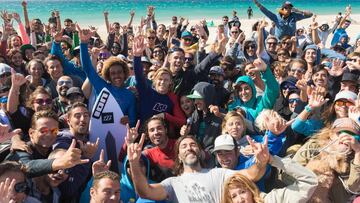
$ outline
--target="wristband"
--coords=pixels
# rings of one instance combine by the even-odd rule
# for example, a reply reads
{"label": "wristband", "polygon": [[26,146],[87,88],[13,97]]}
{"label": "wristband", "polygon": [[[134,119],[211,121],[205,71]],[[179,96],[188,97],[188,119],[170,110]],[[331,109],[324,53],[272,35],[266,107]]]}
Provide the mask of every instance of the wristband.
{"label": "wristband", "polygon": [[307,105],[306,104],[305,109],[308,113],[311,113],[312,109],[309,105]]}

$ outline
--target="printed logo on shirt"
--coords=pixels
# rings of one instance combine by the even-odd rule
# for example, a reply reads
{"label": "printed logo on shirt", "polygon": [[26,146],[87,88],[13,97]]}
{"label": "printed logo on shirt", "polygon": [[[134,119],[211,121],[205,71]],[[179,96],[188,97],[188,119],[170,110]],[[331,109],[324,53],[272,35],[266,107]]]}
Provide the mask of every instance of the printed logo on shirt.
{"label": "printed logo on shirt", "polygon": [[106,91],[103,91],[101,95],[99,95],[99,99],[95,106],[96,106],[95,110],[92,116],[93,117],[97,119],[99,119],[101,116],[102,112],[104,109],[106,103],[110,95],[110,93]]}
{"label": "printed logo on shirt", "polygon": [[193,203],[200,202],[198,203],[209,202],[216,202],[213,197],[206,189],[206,187],[202,186],[198,183],[196,182],[192,182],[194,183],[186,184],[185,187],[185,191],[188,197],[190,203],[191,202],[195,202]]}
{"label": "printed logo on shirt", "polygon": [[164,112],[166,111],[167,107],[167,105],[166,104],[156,103],[153,108],[152,110],[159,112],[159,113]]}
{"label": "printed logo on shirt", "polygon": [[105,124],[114,123],[114,117],[112,112],[106,112],[105,114],[105,112],[101,114],[102,123]]}

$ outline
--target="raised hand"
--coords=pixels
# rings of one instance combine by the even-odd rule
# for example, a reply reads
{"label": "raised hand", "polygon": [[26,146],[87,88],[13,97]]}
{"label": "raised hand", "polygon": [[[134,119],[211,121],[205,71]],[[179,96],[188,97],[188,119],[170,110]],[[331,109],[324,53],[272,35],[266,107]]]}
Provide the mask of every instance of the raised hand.
{"label": "raised hand", "polygon": [[58,170],[71,168],[75,166],[80,164],[84,164],[89,162],[89,159],[81,159],[81,155],[82,153],[81,149],[76,148],[76,142],[74,138],[70,146],[63,156],[57,159],[55,159],[52,165],[53,171]]}
{"label": "raised hand", "polygon": [[111,166],[111,160],[107,160],[109,161],[106,163],[105,162],[104,155],[104,151],[102,148],[101,151],[100,155],[99,160],[95,161],[92,166],[92,172],[93,176],[100,172],[107,171]]}
{"label": "raised hand", "polygon": [[342,133],[342,134],[339,135],[339,142],[342,143],[346,144],[351,147],[350,148],[356,152],[360,152],[360,145],[358,141],[356,140],[354,136]]}
{"label": "raised hand", "polygon": [[14,197],[15,192],[14,187],[15,189],[16,179],[9,180],[11,179],[7,178],[6,177],[5,181],[1,182],[0,185],[0,203],[15,203],[15,200],[12,199],[13,195]]}
{"label": "raised hand", "polygon": [[63,37],[63,29],[60,30],[62,31],[53,32],[52,35],[53,38],[56,43],[60,43]]}
{"label": "raised hand", "polygon": [[21,129],[16,129],[10,132],[9,133],[10,127],[7,125],[5,125],[0,123],[0,143],[1,143],[12,138],[14,135],[19,134],[22,132]]}
{"label": "raised hand", "polygon": [[180,134],[181,136],[185,136],[189,134],[191,129],[191,126],[187,125],[183,125],[180,130]]}
{"label": "raised hand", "polygon": [[132,163],[136,162],[138,163],[141,156],[141,154],[145,138],[145,134],[143,133],[142,135],[139,143],[131,143],[127,148],[127,153],[129,162]]}
{"label": "raised hand", "polygon": [[135,11],[133,10],[130,11],[130,15],[132,18],[135,14]]}
{"label": "raised hand", "polygon": [[265,125],[267,126],[267,130],[271,131],[273,134],[278,135],[282,134],[286,129],[286,128],[292,124],[295,120],[293,119],[289,121],[287,121],[283,119],[275,118],[277,117],[266,116],[265,119]]}
{"label": "raised hand", "polygon": [[325,68],[331,76],[337,77],[342,75],[344,71],[344,67],[343,69],[344,62],[342,60],[338,59],[334,59],[332,62],[332,68],[330,69],[329,67],[325,67]]}
{"label": "raised hand", "polygon": [[212,113],[216,116],[222,118],[222,113],[220,111],[219,107],[215,105],[210,105],[209,107],[210,113]]}
{"label": "raised hand", "polygon": [[139,26],[135,35],[133,41],[133,49],[132,47],[133,55],[136,56],[142,56],[145,49],[144,36],[141,31],[142,30]]}
{"label": "raised hand", "polygon": [[88,143],[83,143],[83,142],[79,140],[78,142],[80,146],[80,148],[82,152],[84,157],[87,158],[92,158],[95,154],[97,151],[99,144],[99,139],[98,137],[95,143],[87,142]]}
{"label": "raised hand", "polygon": [[322,105],[326,103],[329,99],[327,98],[325,99],[321,90],[319,89],[321,88],[316,88],[314,92],[313,90],[312,92],[309,99],[308,105],[313,109],[321,107]]}
{"label": "raised hand", "polygon": [[241,32],[237,38],[236,41],[239,45],[240,44],[245,40],[245,36],[244,32]]}
{"label": "raised hand", "polygon": [[270,155],[268,147],[268,137],[266,136],[264,136],[264,142],[263,144],[259,143],[255,143],[250,137],[251,136],[246,136],[247,140],[252,148],[253,153],[254,151],[255,160],[256,158],[256,163],[262,165],[262,166],[266,165],[269,161],[270,157]]}
{"label": "raised hand", "polygon": [[18,87],[19,87],[27,82],[27,80],[22,74],[18,73],[16,73],[16,71],[12,69],[11,70],[11,81],[13,86]]}
{"label": "raised hand", "polygon": [[15,20],[19,23],[21,22],[21,21],[20,17],[18,13],[14,12],[12,15]]}
{"label": "raised hand", "polygon": [[27,3],[26,0],[23,0],[22,2],[22,6],[25,7],[27,7]]}
{"label": "raised hand", "polygon": [[92,31],[88,29],[81,29],[79,25],[77,24],[76,26],[79,33],[79,36],[81,43],[88,43],[89,39],[94,35],[95,31]]}
{"label": "raised hand", "polygon": [[267,65],[259,56],[253,63],[253,64],[255,67],[254,69],[258,71],[264,72],[265,70],[266,72]]}
{"label": "raised hand", "polygon": [[104,10],[103,14],[104,14],[105,17],[108,17],[109,13],[108,11]]}
{"label": "raised hand", "polygon": [[126,124],[127,132],[127,134],[125,138],[125,142],[127,145],[131,145],[130,144],[135,142],[135,141],[138,137],[139,133],[138,135],[138,130],[140,126],[140,120],[138,120],[135,127],[131,128],[130,128],[129,124]]}
{"label": "raised hand", "polygon": [[298,80],[296,83],[296,87],[302,91],[306,91],[307,89],[307,83],[306,79],[300,79],[302,80]]}

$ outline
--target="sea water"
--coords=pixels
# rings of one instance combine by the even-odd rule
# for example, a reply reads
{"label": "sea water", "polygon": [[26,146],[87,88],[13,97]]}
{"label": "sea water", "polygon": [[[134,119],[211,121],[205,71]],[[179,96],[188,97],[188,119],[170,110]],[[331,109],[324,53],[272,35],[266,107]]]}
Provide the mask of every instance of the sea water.
{"label": "sea water", "polygon": [[[30,19],[39,18],[45,23],[50,16],[50,12],[55,9],[59,10],[62,21],[66,18],[70,18],[74,21],[84,25],[99,25],[104,23],[103,11],[106,10],[110,13],[109,18],[110,22],[117,21],[121,23],[127,23],[129,19],[129,12],[132,8],[136,13],[134,21],[139,22],[140,17],[146,15],[146,7],[152,4],[155,8],[155,16],[158,21],[170,23],[171,16],[182,16],[190,19],[201,19],[205,18],[208,22],[219,20],[222,16],[227,15],[231,18],[233,9],[237,11],[240,18],[247,18],[247,9],[250,5],[253,9],[255,18],[263,16],[252,0],[159,0],[155,0],[151,1],[145,0],[51,0],[28,0],[28,11]],[[334,16],[339,12],[343,13],[346,6],[351,4],[353,13],[360,13],[360,0],[353,1],[341,0],[298,0],[291,3],[300,10],[309,10],[319,15],[325,14]],[[0,0],[0,10],[6,9],[11,12],[17,12],[22,16],[21,0]],[[275,13],[285,0],[268,0],[266,1],[260,1],[264,6]]]}

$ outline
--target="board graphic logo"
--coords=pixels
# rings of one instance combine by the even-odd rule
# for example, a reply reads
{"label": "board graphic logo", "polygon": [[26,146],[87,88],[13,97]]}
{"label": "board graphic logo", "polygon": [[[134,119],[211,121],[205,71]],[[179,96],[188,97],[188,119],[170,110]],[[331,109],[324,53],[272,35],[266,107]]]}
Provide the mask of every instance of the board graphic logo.
{"label": "board graphic logo", "polygon": [[93,117],[97,119],[99,119],[101,116],[102,112],[104,109],[106,103],[110,95],[110,93],[106,91],[103,91],[101,95],[99,95],[99,99],[96,105],[94,112],[92,116]]}
{"label": "board graphic logo", "polygon": [[103,112],[101,115],[101,119],[103,124],[115,123],[114,122],[114,116],[112,112]]}
{"label": "board graphic logo", "polygon": [[167,108],[167,105],[166,104],[156,103],[153,108],[154,111],[161,112],[165,112]]}

